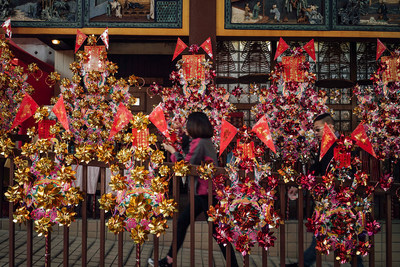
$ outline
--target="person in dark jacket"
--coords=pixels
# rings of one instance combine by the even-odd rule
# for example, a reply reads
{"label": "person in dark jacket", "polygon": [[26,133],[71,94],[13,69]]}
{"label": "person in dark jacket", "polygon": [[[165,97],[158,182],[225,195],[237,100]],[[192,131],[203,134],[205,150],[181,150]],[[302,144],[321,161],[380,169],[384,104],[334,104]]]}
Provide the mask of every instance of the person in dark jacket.
{"label": "person in dark jacket", "polygon": [[[310,168],[310,172],[313,172],[315,176],[322,176],[329,172],[331,162],[333,158],[334,154],[335,142],[330,148],[321,160],[319,160],[320,155],[320,151],[319,149],[314,163]],[[329,113],[324,113],[319,115],[314,119],[313,128],[316,138],[320,145],[322,140],[325,122],[331,130],[335,133],[336,137],[339,137],[339,133],[335,131],[334,120]],[[312,241],[310,245],[304,252],[304,266],[307,267],[311,266],[315,263],[316,259],[316,240],[314,235]],[[287,194],[292,194],[292,196],[288,195],[290,199],[294,199],[298,198],[293,196],[297,194],[297,187],[295,191],[291,188]],[[357,267],[363,267],[362,258],[361,256],[357,256]],[[294,267],[298,266],[298,263],[294,263],[290,264],[286,264],[286,267]]]}
{"label": "person in dark jacket", "polygon": [[[206,114],[202,112],[193,112],[188,117],[186,127],[187,132],[192,139],[190,143],[189,150],[185,157],[178,152],[176,150],[173,146],[164,143],[163,146],[166,150],[172,154],[171,161],[178,161],[184,158],[187,161],[194,165],[201,165],[202,162],[210,161],[214,161],[214,166],[218,166],[217,154],[211,139],[214,134],[214,130]],[[208,181],[195,177],[195,218],[202,212],[207,216],[208,206]],[[177,226],[177,250],[179,251],[184,241],[187,230],[190,224],[190,205],[189,203],[179,216]],[[172,244],[167,255],[167,256],[159,261],[159,267],[167,267],[172,266],[173,261],[172,254]],[[234,267],[238,266],[234,251],[232,248],[231,255],[231,266]],[[226,255],[226,248],[220,243],[220,248],[225,258]],[[149,264],[152,265],[153,261],[149,258]],[[215,225],[213,225],[213,231],[215,234]],[[213,202],[216,202],[215,197]]]}

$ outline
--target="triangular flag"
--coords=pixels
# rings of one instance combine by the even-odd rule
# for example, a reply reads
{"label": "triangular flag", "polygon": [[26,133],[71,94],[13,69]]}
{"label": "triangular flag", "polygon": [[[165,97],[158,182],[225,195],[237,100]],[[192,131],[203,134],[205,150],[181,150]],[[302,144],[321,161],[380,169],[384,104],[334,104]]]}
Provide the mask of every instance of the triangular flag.
{"label": "triangular flag", "polygon": [[336,136],[327,123],[325,123],[323,131],[323,134],[320,149],[320,155],[319,159],[321,162],[321,160],[328,151],[332,145],[336,142],[337,137]]}
{"label": "triangular flag", "polygon": [[108,31],[108,27],[107,27],[104,32],[100,35],[100,37],[105,45],[108,51],[109,47],[109,38]]}
{"label": "triangular flag", "polygon": [[236,127],[235,127],[224,119],[222,119],[221,129],[220,144],[220,150],[219,155],[223,154],[222,153],[226,148],[234,137],[238,131]]}
{"label": "triangular flag", "polygon": [[109,140],[118,132],[125,126],[126,126],[133,117],[132,113],[131,113],[121,102],[118,107],[112,127],[108,138]]}
{"label": "triangular flag", "polygon": [[178,37],[177,43],[176,46],[173,57],[172,61],[180,54],[181,54],[183,50],[187,48],[187,45]]}
{"label": "triangular flag", "polygon": [[53,108],[52,111],[56,116],[64,128],[65,130],[69,131],[69,125],[66,112],[63,96],[61,95],[56,103]]}
{"label": "triangular flag", "polygon": [[212,47],[211,39],[210,37],[205,41],[204,41],[202,45],[199,47],[202,47],[205,52],[212,58],[213,58]]}
{"label": "triangular flag", "polygon": [[316,60],[315,50],[314,39],[313,39],[307,43],[307,44],[303,46],[303,48],[315,62]]}
{"label": "triangular flag", "polygon": [[6,20],[1,26],[4,30],[9,38],[13,37],[12,36],[11,23],[11,18],[10,18]]}
{"label": "triangular flag", "polygon": [[168,132],[167,123],[165,117],[164,112],[161,106],[161,102],[151,113],[149,116],[149,120],[153,123],[162,134],[168,138],[170,138],[170,136]]}
{"label": "triangular flag", "polygon": [[280,38],[277,49],[275,55],[274,60],[278,59],[276,58],[278,57],[285,51],[289,48],[289,45],[281,38]]}
{"label": "triangular flag", "polygon": [[363,124],[361,122],[357,127],[352,133],[351,135],[351,139],[355,141],[358,146],[376,158],[376,155],[371,144],[367,135]]}
{"label": "triangular flag", "polygon": [[384,51],[387,49],[385,45],[378,39],[377,40],[377,44],[376,57],[376,61],[377,61]]}
{"label": "triangular flag", "polygon": [[83,33],[79,30],[77,29],[76,39],[75,48],[75,53],[76,53],[85,41],[87,37],[87,35]]}
{"label": "triangular flag", "polygon": [[273,142],[272,139],[266,116],[265,115],[253,126],[252,131],[256,133],[256,134],[262,142],[266,144],[275,154],[276,152],[276,150]]}
{"label": "triangular flag", "polygon": [[25,95],[21,103],[15,118],[11,127],[11,129],[15,129],[14,128],[22,123],[33,115],[39,107],[38,105],[29,94],[25,93]]}

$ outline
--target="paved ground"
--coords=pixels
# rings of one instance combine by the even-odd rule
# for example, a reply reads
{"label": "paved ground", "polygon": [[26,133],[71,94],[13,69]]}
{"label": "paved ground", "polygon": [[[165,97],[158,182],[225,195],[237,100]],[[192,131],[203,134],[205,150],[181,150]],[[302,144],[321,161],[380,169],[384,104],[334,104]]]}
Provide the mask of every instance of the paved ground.
{"label": "paved ground", "polygon": [[[26,266],[26,231],[16,231],[15,240],[16,255],[15,266]],[[53,235],[51,239],[51,253],[52,257],[51,266],[63,266],[63,239],[61,235]],[[34,234],[33,249],[34,253],[33,260],[33,266],[44,266],[45,248],[45,239]],[[81,266],[81,237],[70,237],[70,256],[69,258],[70,266]],[[88,260],[88,266],[99,266],[99,253],[100,255],[99,239],[93,238],[88,238],[88,250],[87,254]],[[106,240],[106,266],[116,266],[118,259],[118,245],[116,241]],[[123,246],[124,266],[135,266],[136,258],[136,247],[132,241],[126,241]],[[0,230],[0,266],[8,266],[8,231],[4,230]],[[147,266],[147,258],[152,257],[153,249],[152,243],[148,242],[142,246],[141,261],[141,266]],[[206,250],[195,250],[196,266],[207,266],[208,254]],[[184,247],[178,255],[178,266],[189,266],[189,258],[190,250]],[[225,262],[222,255],[219,251],[214,251],[214,266],[224,266]],[[160,255],[165,255],[168,248],[160,246]],[[254,264],[250,266],[258,266]],[[270,266],[276,266],[273,264]]]}
{"label": "paved ground", "polygon": [[[26,266],[26,231],[16,231],[15,240],[16,255],[15,266]],[[51,256],[52,254],[51,266],[63,266],[63,240],[62,235],[52,235],[51,242]],[[33,249],[34,253],[33,260],[33,266],[45,266],[45,241],[44,237],[39,237],[34,233]],[[81,266],[81,238],[73,235],[70,239],[70,256],[69,258],[70,266]],[[99,239],[95,238],[88,238],[88,253],[87,251],[88,262],[87,266],[94,267],[99,265]],[[106,266],[117,266],[118,254],[118,246],[116,241],[106,240]],[[8,230],[0,230],[0,266],[8,266]],[[124,242],[123,254],[124,256],[124,266],[135,266],[136,258],[136,251],[134,243],[128,240]],[[141,267],[148,267],[147,258],[152,257],[153,249],[152,243],[148,242],[142,246],[141,261]],[[196,267],[207,266],[208,262],[208,254],[207,250],[195,250],[195,259]],[[189,258],[190,252],[188,248],[183,248],[178,255],[178,266],[189,266]],[[213,256],[214,267],[220,267],[225,266],[225,261],[220,251],[214,251]],[[250,266],[262,266],[261,261],[261,257],[256,255],[250,255]],[[268,257],[268,266],[271,267],[279,266],[278,258],[274,257]],[[165,255],[167,252],[167,247],[160,246],[160,255]],[[242,265],[239,253],[237,256],[239,264]],[[323,266],[333,266],[331,263]]]}

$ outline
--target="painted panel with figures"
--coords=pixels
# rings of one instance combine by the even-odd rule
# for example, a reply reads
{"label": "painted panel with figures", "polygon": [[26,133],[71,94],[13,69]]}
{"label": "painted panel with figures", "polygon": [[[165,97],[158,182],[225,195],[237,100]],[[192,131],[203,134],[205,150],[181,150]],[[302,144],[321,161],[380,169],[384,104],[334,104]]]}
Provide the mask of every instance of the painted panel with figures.
{"label": "painted panel with figures", "polygon": [[182,0],[86,0],[85,7],[88,11],[88,16],[85,17],[85,26],[93,27],[141,27],[145,28],[149,27],[164,28],[180,28],[182,25]]}
{"label": "painted panel with figures", "polygon": [[271,1],[263,0],[225,0],[225,29],[253,29],[257,30],[262,29],[293,29],[316,30],[328,29],[329,15],[328,9],[330,3],[326,0],[275,0]]}
{"label": "painted panel with figures", "polygon": [[0,20],[4,20],[11,17],[13,27],[17,26],[30,27],[77,27],[81,26],[82,10],[82,0],[38,0],[34,1],[30,0],[0,0]]}
{"label": "painted panel with figures", "polygon": [[400,31],[400,0],[334,0],[333,6],[334,14],[337,14],[333,18],[333,28],[339,30],[351,30],[384,31]]}

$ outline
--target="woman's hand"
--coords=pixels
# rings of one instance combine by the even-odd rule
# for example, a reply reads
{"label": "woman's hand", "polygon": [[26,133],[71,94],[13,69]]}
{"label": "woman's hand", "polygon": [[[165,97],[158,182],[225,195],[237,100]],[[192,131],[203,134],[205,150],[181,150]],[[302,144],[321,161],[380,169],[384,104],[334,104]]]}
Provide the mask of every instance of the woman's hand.
{"label": "woman's hand", "polygon": [[164,149],[171,153],[172,154],[174,154],[176,151],[176,149],[171,145],[164,143],[162,145]]}

